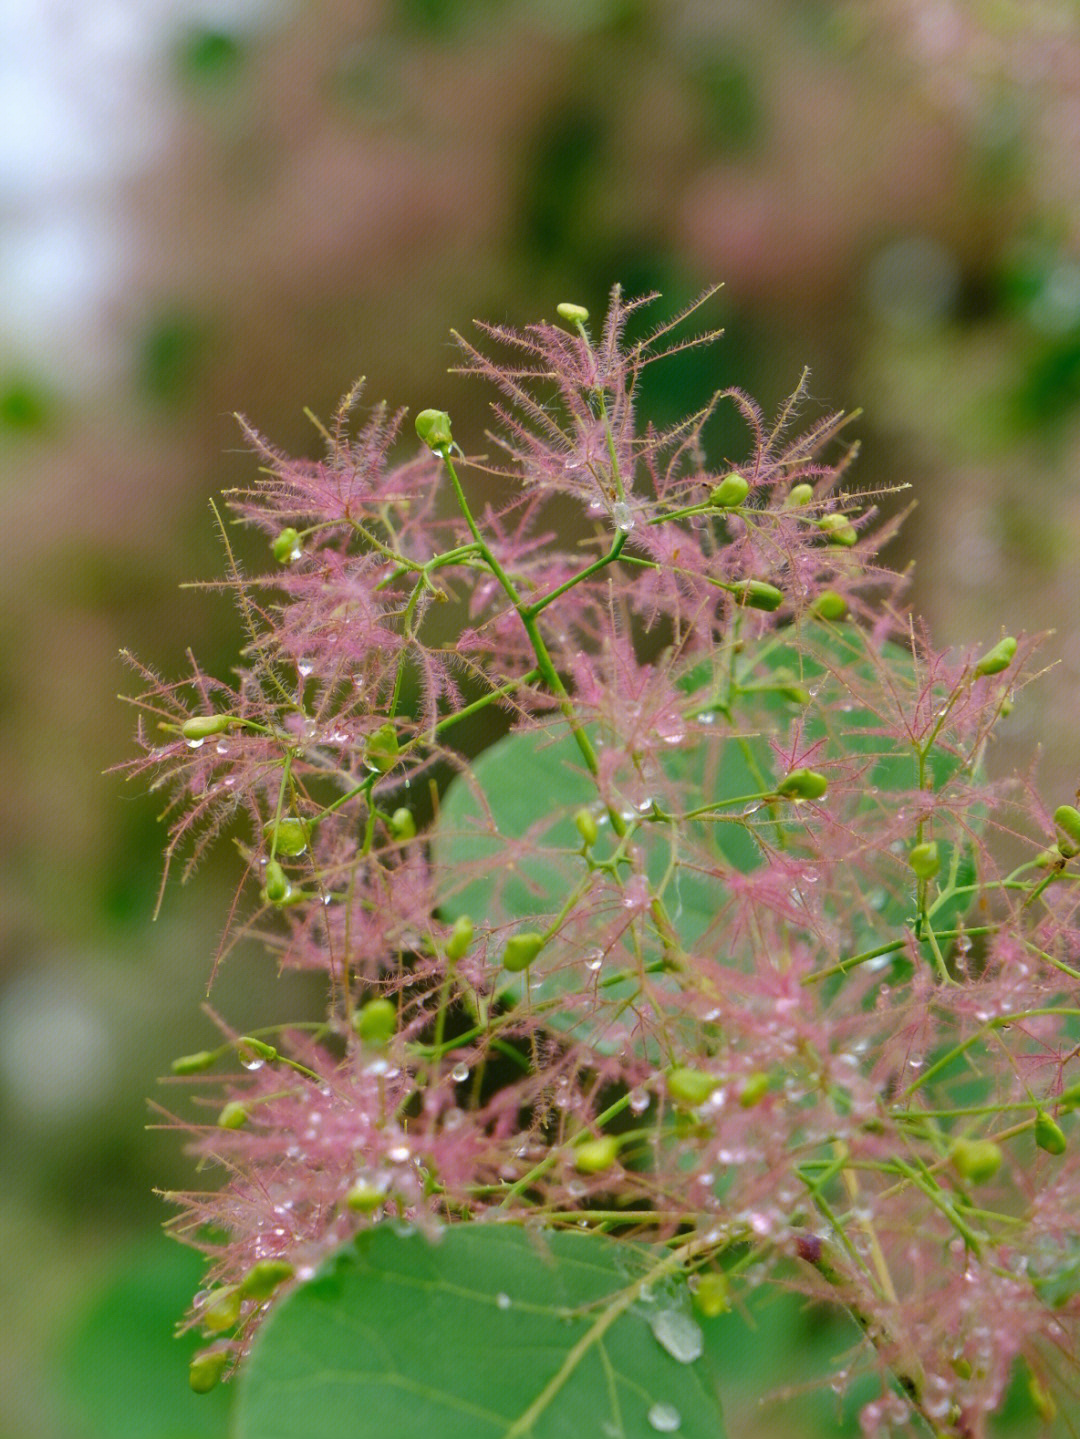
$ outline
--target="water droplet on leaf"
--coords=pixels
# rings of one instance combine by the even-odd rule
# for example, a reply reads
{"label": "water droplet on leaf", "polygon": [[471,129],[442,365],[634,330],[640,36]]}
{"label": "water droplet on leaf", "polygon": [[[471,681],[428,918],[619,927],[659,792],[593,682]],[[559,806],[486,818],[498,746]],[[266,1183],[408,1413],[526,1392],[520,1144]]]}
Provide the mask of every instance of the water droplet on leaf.
{"label": "water droplet on leaf", "polygon": [[650,1325],[656,1339],[667,1352],[680,1363],[687,1364],[692,1363],[701,1356],[704,1348],[704,1341],[701,1329],[691,1316],[680,1310],[664,1310],[650,1317]]}

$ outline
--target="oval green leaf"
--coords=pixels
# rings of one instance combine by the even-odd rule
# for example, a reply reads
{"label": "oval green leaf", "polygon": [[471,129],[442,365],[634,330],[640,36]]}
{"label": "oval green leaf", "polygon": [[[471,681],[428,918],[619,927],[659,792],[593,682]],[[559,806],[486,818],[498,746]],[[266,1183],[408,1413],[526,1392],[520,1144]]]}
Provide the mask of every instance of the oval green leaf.
{"label": "oval green leaf", "polygon": [[551,1439],[590,1434],[616,1439],[652,1439],[665,1430],[690,1439],[724,1439],[717,1362],[721,1322],[694,1316],[682,1281],[657,1275],[666,1252],[596,1234],[525,1231],[517,1226],[452,1225],[436,1244],[414,1231],[383,1224],[365,1232],[335,1255],[319,1275],[287,1296],[265,1322],[239,1378],[234,1439]]}

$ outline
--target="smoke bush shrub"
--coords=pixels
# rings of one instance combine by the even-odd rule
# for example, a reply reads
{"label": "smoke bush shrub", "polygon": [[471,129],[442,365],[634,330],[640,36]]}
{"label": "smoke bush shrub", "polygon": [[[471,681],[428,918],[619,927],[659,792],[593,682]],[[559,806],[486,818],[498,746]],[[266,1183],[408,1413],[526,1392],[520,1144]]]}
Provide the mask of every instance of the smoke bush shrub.
{"label": "smoke bush shrub", "polygon": [[[319,462],[292,460],[244,425],[263,471],[229,506],[267,538],[266,573],[229,572],[249,638],[234,678],[162,682],[143,668],[141,756],[130,768],[169,790],[169,858],[187,849],[185,875],[224,825],[236,831],[242,878],[232,936],[257,935],[282,967],[324,974],[327,1012],[312,1022],[223,1034],[221,1047],[174,1063],[203,1118],[172,1118],[221,1187],[177,1195],[173,1231],[208,1255],[207,1285],[189,1315],[211,1341],[191,1373],[196,1388],[259,1360],[262,1320],[294,1302],[372,1235],[415,1226],[433,1276],[453,1246],[433,1242],[467,1229],[474,1256],[522,1224],[549,1266],[573,1265],[558,1230],[636,1256],[561,1369],[537,1369],[536,1404],[513,1422],[470,1420],[474,1433],[524,1434],[616,1318],[645,1313],[658,1346],[693,1365],[717,1317],[751,1288],[778,1284],[853,1315],[863,1340],[836,1382],[876,1367],[881,1389],[860,1416],[869,1435],[910,1423],[939,1435],[981,1436],[1019,1362],[1042,1417],[1071,1385],[1078,1313],[1080,1163],[1070,1113],[1080,1100],[1076,857],[1080,816],[1068,803],[1049,813],[1025,781],[989,779],[982,764],[995,726],[1027,674],[1034,642],[988,636],[978,648],[939,652],[902,606],[903,581],[875,558],[887,531],[869,501],[839,488],[852,455],[836,413],[797,430],[803,381],[773,422],[736,389],[663,434],[635,416],[635,389],[646,365],[709,334],[679,339],[681,316],[635,344],[624,339],[631,304],[616,289],[598,337],[577,305],[522,331],[480,324],[480,348],[457,335],[463,371],[495,385],[498,463],[462,455],[445,412],[417,416],[418,448],[394,461],[404,415],[379,405],[353,434],[356,390],[340,406]],[[750,432],[746,458],[719,466],[704,454],[703,427],[720,402],[737,405]],[[464,717],[481,714],[509,731],[470,764],[454,744]],[[661,1402],[605,1432],[674,1429],[685,1416]],[[555,493],[581,507],[586,538],[566,541],[549,519]],[[668,1295],[660,1325],[641,1276]],[[468,471],[482,472],[491,500],[476,506]],[[393,1362],[425,1373],[425,1351]]]}

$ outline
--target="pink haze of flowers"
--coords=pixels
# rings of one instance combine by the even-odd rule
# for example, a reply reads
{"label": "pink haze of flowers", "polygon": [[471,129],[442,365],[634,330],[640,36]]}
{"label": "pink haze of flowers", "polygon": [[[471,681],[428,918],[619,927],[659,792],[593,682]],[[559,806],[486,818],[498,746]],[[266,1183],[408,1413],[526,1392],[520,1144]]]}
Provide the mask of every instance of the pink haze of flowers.
{"label": "pink haze of flowers", "polygon": [[[463,457],[441,412],[419,416],[420,447],[403,443],[402,416],[378,405],[355,435],[347,426],[359,392],[342,402],[319,462],[289,459],[245,426],[263,470],[229,505],[270,544],[267,574],[229,573],[249,636],[235,680],[145,678],[137,772],[169,790],[169,860],[185,852],[187,874],[222,829],[237,835],[243,867],[231,937],[257,935],[285,968],[326,976],[326,1015],[251,1035],[222,1026],[222,1048],[174,1065],[204,1117],[176,1123],[220,1188],[177,1195],[173,1231],[208,1255],[207,1287],[191,1312],[228,1364],[241,1359],[267,1306],[361,1228],[398,1215],[424,1226],[494,1218],[599,1227],[636,1238],[679,1239],[703,1307],[768,1282],[847,1308],[866,1338],[847,1374],[877,1364],[882,1395],[862,1412],[867,1434],[919,1417],[937,1434],[981,1436],[1019,1360],[1040,1413],[1071,1388],[1079,1299],[1080,1146],[1068,1134],[1079,1089],[1075,844],[1023,782],[990,782],[981,765],[997,719],[1011,706],[1033,646],[988,636],[981,648],[941,654],[901,607],[902,580],[875,560],[886,531],[868,502],[838,488],[851,457],[835,414],[797,430],[802,384],[772,423],[737,389],[663,434],[634,415],[643,368],[683,344],[674,321],[631,344],[618,288],[596,339],[578,306],[520,332],[481,324],[482,350],[458,336],[463,370],[495,385],[498,463]],[[454,744],[463,714],[486,713],[574,789],[535,793],[533,821],[513,831],[479,761],[470,766]],[[706,458],[703,431],[717,403],[734,402],[749,426],[749,453],[733,467]],[[567,542],[550,520],[554,493],[579,504],[586,538]],[[489,500],[474,513],[462,471],[483,471]],[[1002,835],[1022,861],[1007,872],[996,857]]]}

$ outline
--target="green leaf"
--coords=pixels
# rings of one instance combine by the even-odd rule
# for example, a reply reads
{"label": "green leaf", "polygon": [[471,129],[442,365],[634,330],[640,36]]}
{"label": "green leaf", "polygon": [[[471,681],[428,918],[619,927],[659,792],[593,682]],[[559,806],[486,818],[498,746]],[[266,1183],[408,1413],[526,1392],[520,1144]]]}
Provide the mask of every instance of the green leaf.
{"label": "green leaf", "polygon": [[683,1282],[672,1277],[642,1287],[666,1252],[592,1233],[529,1233],[516,1226],[452,1225],[435,1244],[416,1232],[385,1224],[365,1231],[336,1255],[315,1279],[293,1291],[269,1316],[239,1377],[234,1439],[576,1439],[580,1435],[649,1439],[675,1428],[686,1439],[724,1439],[718,1392],[719,1322],[694,1317]]}

